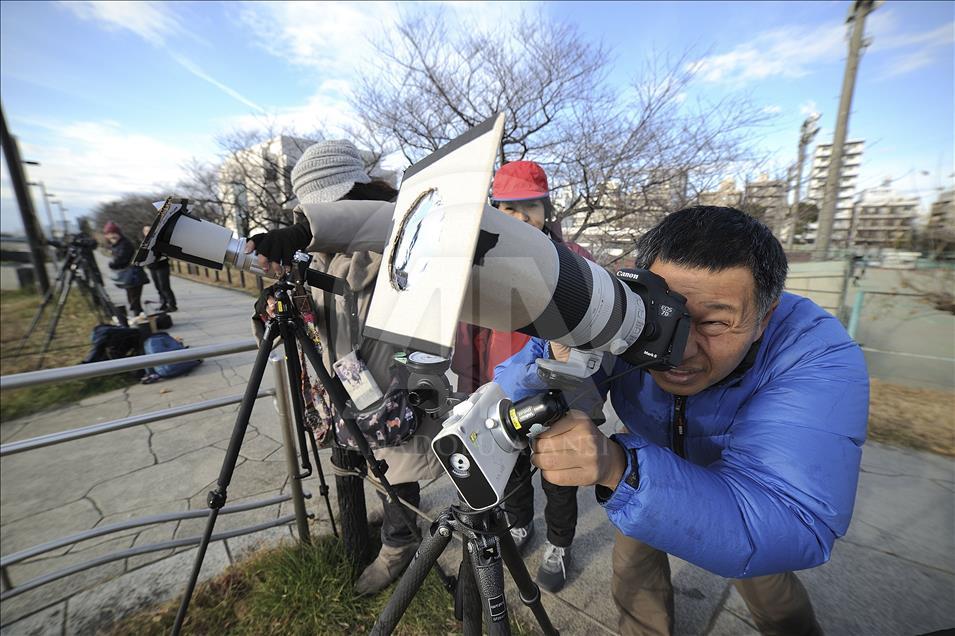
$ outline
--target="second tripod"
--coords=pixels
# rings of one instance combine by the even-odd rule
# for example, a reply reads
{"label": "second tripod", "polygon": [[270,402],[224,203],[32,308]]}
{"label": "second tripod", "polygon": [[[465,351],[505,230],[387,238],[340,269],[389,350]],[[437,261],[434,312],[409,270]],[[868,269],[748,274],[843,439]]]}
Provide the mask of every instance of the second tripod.
{"label": "second tripod", "polygon": [[[529,574],[505,522],[503,511],[499,507],[483,512],[475,512],[463,504],[444,509],[430,527],[419,547],[414,559],[400,580],[371,633],[375,635],[384,636],[392,633],[431,569],[448,545],[454,532],[461,533],[465,547],[465,556],[458,584],[464,584],[468,573],[463,570],[470,561],[489,636],[511,634],[508,609],[505,597],[503,567],[506,566],[519,591],[521,601],[531,609],[543,633],[548,636],[559,636],[541,603],[540,589]],[[464,634],[481,634],[480,616],[469,612],[464,598]]]}
{"label": "second tripod", "polygon": [[43,298],[20,344],[16,356],[20,354],[41,320],[46,308],[55,296],[57,301],[44,342],[39,350],[40,356],[36,367],[41,367],[43,358],[55,336],[56,329],[72,288],[76,284],[89,307],[97,316],[101,322],[108,323],[114,318],[125,320],[125,316],[112,302],[104,286],[102,276],[95,261],[93,250],[97,245],[96,241],[80,233],[65,243],[47,241],[53,246],[65,252],[63,261],[54,284]]}

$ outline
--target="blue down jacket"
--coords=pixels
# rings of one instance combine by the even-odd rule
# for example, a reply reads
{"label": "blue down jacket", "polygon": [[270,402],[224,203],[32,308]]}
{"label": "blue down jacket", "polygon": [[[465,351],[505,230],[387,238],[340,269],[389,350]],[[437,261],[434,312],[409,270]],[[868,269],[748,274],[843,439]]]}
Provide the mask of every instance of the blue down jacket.
{"label": "blue down jacket", "polygon": [[[834,540],[846,532],[852,513],[867,422],[869,383],[863,354],[836,319],[806,298],[784,294],[766,329],[748,369],[686,399],[663,392],[649,375],[616,358],[610,377],[626,374],[609,382],[610,402],[630,432],[613,437],[628,450],[628,470],[610,497],[602,502],[612,523],[625,534],[722,576],[742,578],[814,567],[828,560]],[[547,342],[534,338],[513,357],[496,368],[495,380],[513,400],[543,389],[534,360],[548,356]],[[685,407],[686,431],[682,445],[675,438],[673,423],[678,406]],[[598,392],[605,397],[608,391],[605,372],[593,376]],[[634,454],[638,465],[638,483],[630,478]],[[684,457],[672,450],[683,445]]]}

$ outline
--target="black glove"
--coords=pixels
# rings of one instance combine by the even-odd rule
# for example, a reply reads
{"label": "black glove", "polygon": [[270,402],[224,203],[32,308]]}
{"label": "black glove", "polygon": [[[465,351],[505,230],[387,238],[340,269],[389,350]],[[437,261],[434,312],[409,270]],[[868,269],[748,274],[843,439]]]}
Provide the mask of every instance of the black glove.
{"label": "black glove", "polygon": [[303,250],[311,243],[312,235],[307,220],[291,226],[252,236],[249,240],[253,242],[257,253],[264,256],[270,261],[289,267],[293,261],[293,256],[296,251]]}

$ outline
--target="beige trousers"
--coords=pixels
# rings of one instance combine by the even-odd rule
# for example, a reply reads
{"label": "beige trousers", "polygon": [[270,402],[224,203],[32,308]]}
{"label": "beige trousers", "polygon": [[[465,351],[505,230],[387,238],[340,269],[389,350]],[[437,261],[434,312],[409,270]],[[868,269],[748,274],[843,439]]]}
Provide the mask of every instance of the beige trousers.
{"label": "beige trousers", "polygon": [[[619,610],[619,631],[623,636],[668,635],[673,634],[674,618],[674,599],[667,554],[629,537],[617,531],[613,553],[612,593]],[[733,581],[735,586],[746,603],[756,625],[762,634],[769,636],[817,636],[823,633],[815,618],[807,592],[793,572]]]}

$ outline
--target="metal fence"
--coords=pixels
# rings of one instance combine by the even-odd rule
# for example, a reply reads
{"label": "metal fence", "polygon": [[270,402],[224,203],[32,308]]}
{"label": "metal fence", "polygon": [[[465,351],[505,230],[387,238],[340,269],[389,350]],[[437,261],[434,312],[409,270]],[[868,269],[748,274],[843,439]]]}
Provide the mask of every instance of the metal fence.
{"label": "metal fence", "polygon": [[263,277],[253,274],[225,265],[219,270],[174,259],[170,259],[172,272],[179,276],[189,279],[221,285],[231,288],[256,292],[261,292],[264,287]]}
{"label": "metal fence", "polygon": [[[141,517],[85,531],[29,547],[12,554],[0,556],[0,602],[56,580],[111,562],[147,553],[200,544],[201,536],[179,539],[129,548],[44,574],[14,586],[8,574],[9,567],[42,554],[89,539],[135,528],[172,521],[208,517],[210,510],[193,510]],[[303,492],[300,481],[293,477],[298,474],[295,454],[294,433],[289,396],[289,382],[285,365],[281,355],[277,353],[268,359],[275,375],[275,389],[260,390],[255,398],[274,397],[281,425],[290,487],[290,494],[224,507],[219,513],[228,514],[277,505],[289,500],[293,501],[294,513],[274,520],[213,535],[213,542],[296,522],[300,542],[309,542],[308,516],[304,500],[312,495]],[[256,341],[250,339],[177,351],[19,374],[0,377],[0,390],[9,390],[114,374],[184,361],[209,358],[257,349]],[[0,457],[16,454],[134,427],[171,418],[240,403],[244,396],[238,395],[196,402],[166,409],[0,445]]]}

